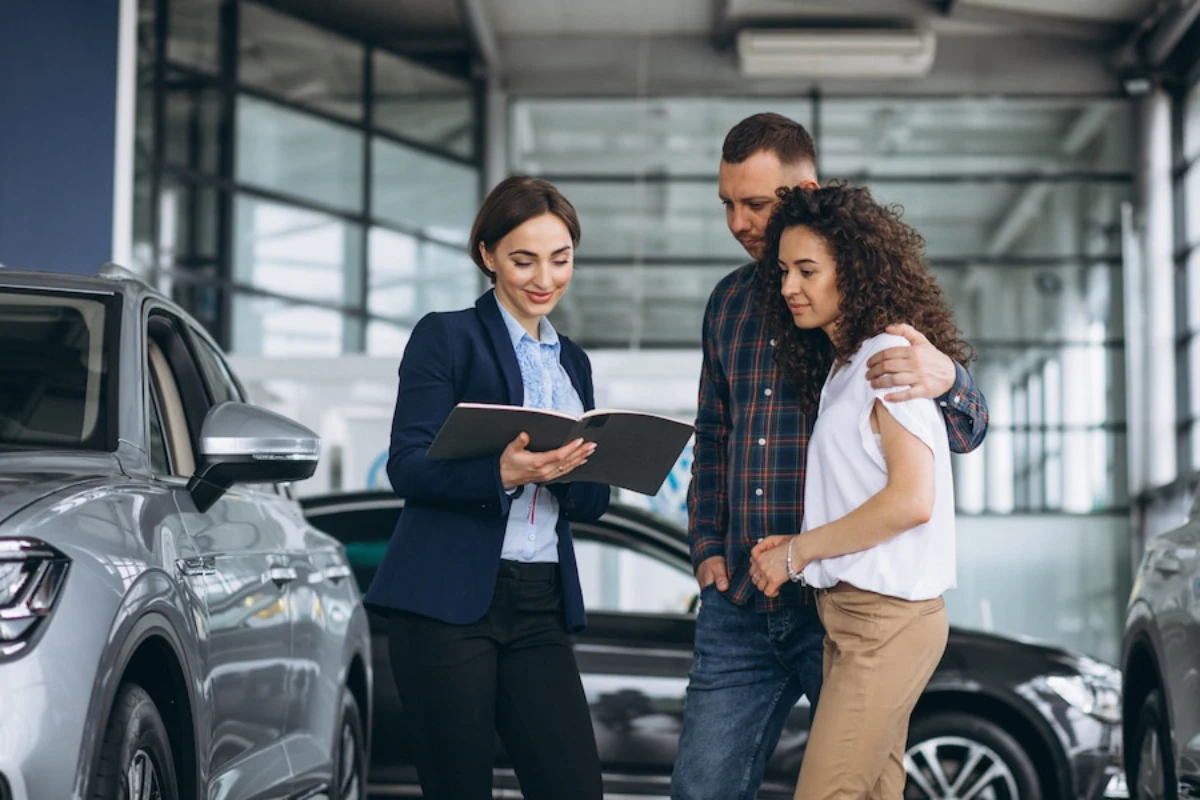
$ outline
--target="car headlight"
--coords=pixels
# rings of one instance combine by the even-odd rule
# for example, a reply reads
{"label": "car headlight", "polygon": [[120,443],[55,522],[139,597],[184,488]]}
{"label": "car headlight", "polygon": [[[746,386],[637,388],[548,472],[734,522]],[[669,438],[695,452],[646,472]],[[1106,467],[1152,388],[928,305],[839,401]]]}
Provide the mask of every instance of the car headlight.
{"label": "car headlight", "polygon": [[39,621],[50,614],[64,581],[70,561],[63,553],[41,541],[32,539],[0,539],[0,656],[10,656],[22,650],[30,641]]}
{"label": "car headlight", "polygon": [[1087,657],[1081,657],[1076,664],[1080,673],[1072,675],[1053,675],[1046,678],[1047,686],[1072,707],[1102,721],[1115,724],[1121,722],[1121,682],[1119,669]]}

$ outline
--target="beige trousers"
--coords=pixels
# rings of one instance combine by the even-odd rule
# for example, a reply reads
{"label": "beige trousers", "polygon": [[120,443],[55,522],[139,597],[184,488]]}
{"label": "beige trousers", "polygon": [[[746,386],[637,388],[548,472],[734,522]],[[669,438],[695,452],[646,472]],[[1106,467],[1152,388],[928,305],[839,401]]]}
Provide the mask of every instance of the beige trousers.
{"label": "beige trousers", "polygon": [[870,592],[842,583],[828,590],[817,590],[818,611],[826,629],[823,670],[824,679],[795,794],[795,800],[901,800],[905,786],[904,757],[910,714],[944,653],[948,636],[948,623],[942,598],[911,602]]}

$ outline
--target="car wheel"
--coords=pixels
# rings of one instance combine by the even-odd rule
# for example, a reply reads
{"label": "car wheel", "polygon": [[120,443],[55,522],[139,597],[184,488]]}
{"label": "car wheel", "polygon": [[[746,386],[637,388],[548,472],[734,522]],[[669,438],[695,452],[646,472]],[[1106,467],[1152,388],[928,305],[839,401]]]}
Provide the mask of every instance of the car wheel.
{"label": "car wheel", "polygon": [[358,705],[352,693],[347,689],[343,689],[340,718],[336,743],[336,774],[335,778],[336,800],[362,800],[366,797],[365,784],[367,769],[367,754],[365,748],[365,738]]}
{"label": "car wheel", "polygon": [[905,800],[937,800],[965,797],[993,800],[1041,800],[1042,792],[1036,769],[1028,754],[1014,738],[1001,727],[986,719],[962,713],[947,712],[931,714],[914,719],[911,725],[904,762],[908,778],[904,796]]}
{"label": "car wheel", "polygon": [[134,683],[125,683],[119,688],[104,735],[91,796],[94,800],[179,800],[178,790],[169,740],[164,723],[152,698],[143,688]]}
{"label": "car wheel", "polygon": [[1170,745],[1170,732],[1162,693],[1155,689],[1146,698],[1137,717],[1134,736],[1128,754],[1128,780],[1131,798],[1135,800],[1176,800],[1178,788]]}

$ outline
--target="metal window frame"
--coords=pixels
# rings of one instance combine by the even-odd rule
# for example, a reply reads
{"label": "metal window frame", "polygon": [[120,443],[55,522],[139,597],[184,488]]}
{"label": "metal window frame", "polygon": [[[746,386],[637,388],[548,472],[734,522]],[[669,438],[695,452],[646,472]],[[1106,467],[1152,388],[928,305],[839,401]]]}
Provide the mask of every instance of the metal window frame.
{"label": "metal window frame", "polygon": [[[150,275],[153,284],[169,279],[184,284],[209,283],[217,293],[216,330],[209,331],[226,351],[232,340],[232,311],[234,295],[268,297],[290,304],[311,306],[334,310],[356,323],[344,343],[349,352],[365,351],[367,323],[373,320],[401,326],[415,322],[371,313],[366,309],[370,284],[369,239],[372,227],[415,238],[418,242],[455,251],[463,249],[462,243],[444,241],[390,220],[375,219],[372,196],[373,145],[376,139],[413,150],[424,156],[471,168],[482,178],[482,89],[478,78],[450,71],[414,56],[295,15],[262,0],[233,0],[219,4],[217,32],[218,72],[214,74],[168,59],[172,0],[154,0],[152,63],[139,63],[139,76],[148,68],[151,77],[152,135],[147,170],[151,196],[148,209],[151,260]],[[240,195],[323,214],[360,227],[361,242],[359,263],[347,266],[358,271],[359,292],[349,304],[325,303],[264,290],[239,283],[234,277],[234,209]],[[236,180],[236,101],[243,95],[359,133],[364,167],[361,210],[357,213]],[[250,3],[342,37],[363,48],[362,119],[356,120],[291,100],[278,94],[239,82],[240,9],[243,3]],[[382,52],[464,82],[473,116],[472,153],[469,157],[375,126],[374,65],[376,52]],[[163,268],[161,199],[167,181],[179,182],[188,192],[207,187],[216,191],[216,280],[203,280],[182,270]],[[218,96],[217,171],[209,173],[197,160],[200,126],[195,107],[188,125],[190,164],[168,162],[166,141],[168,76],[178,75],[194,79],[198,91],[215,90]],[[195,242],[198,222],[193,213],[188,220],[190,242]]]}

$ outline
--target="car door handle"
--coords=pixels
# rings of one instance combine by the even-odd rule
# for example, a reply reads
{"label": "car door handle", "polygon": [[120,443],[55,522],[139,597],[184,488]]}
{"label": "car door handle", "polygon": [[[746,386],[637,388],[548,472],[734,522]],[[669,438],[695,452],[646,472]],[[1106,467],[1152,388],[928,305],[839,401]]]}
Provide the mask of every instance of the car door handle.
{"label": "car door handle", "polygon": [[1155,571],[1167,576],[1178,574],[1183,570],[1183,564],[1178,554],[1177,548],[1173,546],[1158,546],[1154,551],[1150,560],[1150,565]]}
{"label": "car door handle", "polygon": [[1158,572],[1164,575],[1174,575],[1182,572],[1183,566],[1180,560],[1172,554],[1163,554],[1163,556],[1155,561],[1153,568]]}
{"label": "car door handle", "polygon": [[191,577],[217,574],[216,573],[215,557],[191,557],[176,560],[177,571],[182,575]]}
{"label": "car door handle", "polygon": [[350,568],[345,565],[337,565],[327,568],[323,571],[324,577],[335,584],[348,577],[352,574]]}
{"label": "car door handle", "polygon": [[268,571],[268,577],[279,587],[296,579],[299,576],[294,568],[281,566],[273,566]]}

